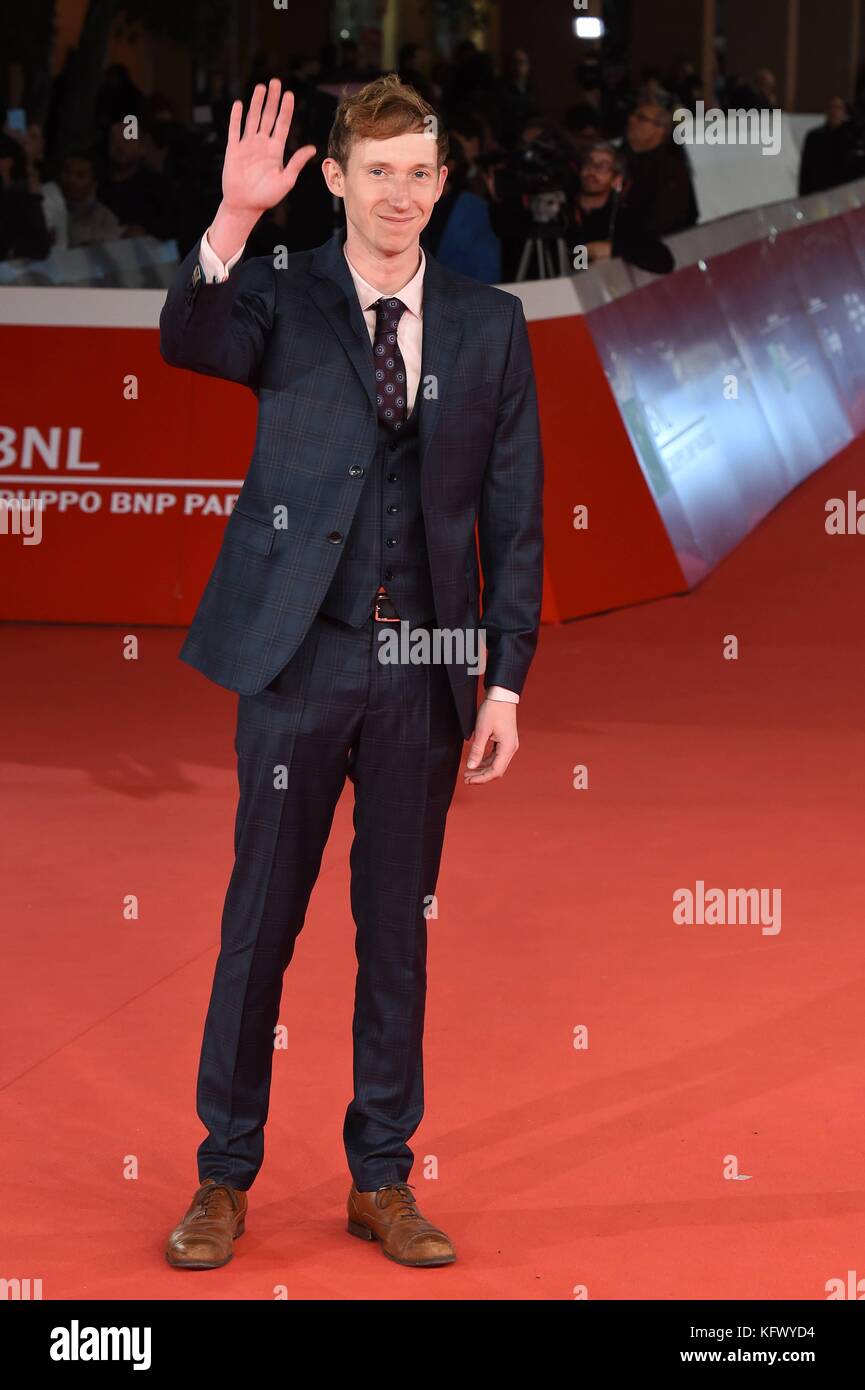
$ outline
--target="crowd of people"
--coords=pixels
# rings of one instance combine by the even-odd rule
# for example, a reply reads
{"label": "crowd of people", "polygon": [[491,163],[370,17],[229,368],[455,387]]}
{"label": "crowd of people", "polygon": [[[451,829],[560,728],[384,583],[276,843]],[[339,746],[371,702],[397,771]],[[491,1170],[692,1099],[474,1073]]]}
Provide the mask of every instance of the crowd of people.
{"label": "crowd of people", "polygon": [[[658,274],[674,268],[665,237],[696,224],[698,209],[686,155],[673,138],[673,111],[704,96],[692,63],[678,59],[668,74],[648,68],[633,80],[622,64],[590,59],[577,66],[563,118],[552,120],[533,81],[529,57],[522,49],[512,53],[502,74],[496,74],[489,56],[466,40],[445,63],[414,45],[403,46],[397,69],[441,114],[449,134],[448,179],[421,241],[446,267],[490,283],[577,271],[614,256]],[[222,160],[231,102],[223,74],[213,73],[194,99],[192,122],[183,122],[165,95],[141,93],[122,66],[108,68],[96,102],[92,140],[67,149],[53,106],[42,125],[32,122],[0,133],[0,259],[40,260],[54,248],[93,246],[121,237],[146,236],[174,240],[183,257],[212,219],[220,198]],[[281,65],[273,56],[258,55],[240,94],[246,102],[255,83],[277,74],[294,91],[297,104],[285,158],[298,146],[313,143],[317,151],[285,202],[261,219],[244,254],[271,254],[276,244],[294,252],[319,245],[329,237],[341,215],[319,172],[341,86],[377,75],[358,68],[357,47],[349,41],[325,47],[315,59],[299,53]],[[809,136],[802,168],[802,193],[861,175],[853,110],[839,99],[831,104],[826,126]],[[720,98],[730,105],[778,106],[774,76],[764,68],[748,84],[732,78]]]}

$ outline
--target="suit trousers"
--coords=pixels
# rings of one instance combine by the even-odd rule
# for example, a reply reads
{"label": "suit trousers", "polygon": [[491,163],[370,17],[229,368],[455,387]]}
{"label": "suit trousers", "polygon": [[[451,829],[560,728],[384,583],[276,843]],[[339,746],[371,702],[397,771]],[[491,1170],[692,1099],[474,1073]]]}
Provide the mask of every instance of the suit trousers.
{"label": "suit trousers", "polygon": [[250,1188],[262,1164],[283,973],[292,958],[346,776],[354,786],[353,839],[350,854],[350,894],[357,962],[353,1023],[353,1095],[344,1117],[343,1140],[350,1171],[359,1191],[407,1180],[414,1160],[408,1141],[422,1119],[424,1099],[422,1047],[426,993],[427,905],[436,888],[448,809],[455,789],[464,740],[444,664],[386,664],[379,660],[378,634],[397,625],[369,621],[355,628],[319,613],[288,666],[259,695],[239,696],[236,739],[239,791],[234,840],[235,860],[224,904],[220,947],[204,1029],[197,1088],[197,1112],[208,1133],[198,1150],[199,1181],[210,1176],[241,1190]]}

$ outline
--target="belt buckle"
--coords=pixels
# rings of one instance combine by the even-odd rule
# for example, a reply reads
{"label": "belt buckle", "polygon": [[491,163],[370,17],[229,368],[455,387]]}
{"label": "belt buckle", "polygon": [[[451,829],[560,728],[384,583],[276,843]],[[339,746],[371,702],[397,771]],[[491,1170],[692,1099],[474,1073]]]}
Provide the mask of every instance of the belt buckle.
{"label": "belt buckle", "polygon": [[399,616],[392,617],[382,615],[380,611],[380,601],[376,599],[374,615],[375,622],[390,623],[399,622],[400,620]]}
{"label": "belt buckle", "polygon": [[376,595],[374,613],[374,620],[377,622],[400,622],[399,615],[389,616],[382,614],[381,610],[382,600],[386,601],[396,612],[392,601],[386,591],[382,586]]}

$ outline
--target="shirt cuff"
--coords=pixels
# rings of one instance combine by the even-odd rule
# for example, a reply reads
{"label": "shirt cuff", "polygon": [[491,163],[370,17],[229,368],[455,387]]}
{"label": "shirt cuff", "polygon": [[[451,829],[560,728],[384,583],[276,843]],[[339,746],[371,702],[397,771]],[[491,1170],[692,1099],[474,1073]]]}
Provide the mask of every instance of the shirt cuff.
{"label": "shirt cuff", "polygon": [[199,249],[199,263],[201,267],[203,277],[206,283],[221,283],[227,279],[231,270],[241,257],[246,243],[225,263],[220,260],[210,245],[206,231],[202,236]]}
{"label": "shirt cuff", "polygon": [[519,694],[503,687],[494,685],[488,688],[485,693],[486,698],[499,700],[512,703],[519,703],[520,698]]}

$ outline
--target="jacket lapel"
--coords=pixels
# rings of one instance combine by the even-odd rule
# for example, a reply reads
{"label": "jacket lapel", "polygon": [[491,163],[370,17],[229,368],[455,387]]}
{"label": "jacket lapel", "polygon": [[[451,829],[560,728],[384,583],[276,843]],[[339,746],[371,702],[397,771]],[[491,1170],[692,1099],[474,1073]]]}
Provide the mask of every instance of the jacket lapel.
{"label": "jacket lapel", "polygon": [[374,360],[369,335],[352,278],[343,251],[345,231],[336,231],[330,240],[315,251],[309,268],[316,279],[309,292],[344,347],[368,395],[374,418],[377,414],[374,384]]}
{"label": "jacket lapel", "polygon": [[422,402],[418,423],[420,464],[422,468],[437,427],[442,403],[445,399],[459,351],[463,332],[463,319],[458,313],[456,296],[449,285],[447,274],[436,260],[425,250],[426,263],[424,277],[421,374],[415,403]]}

